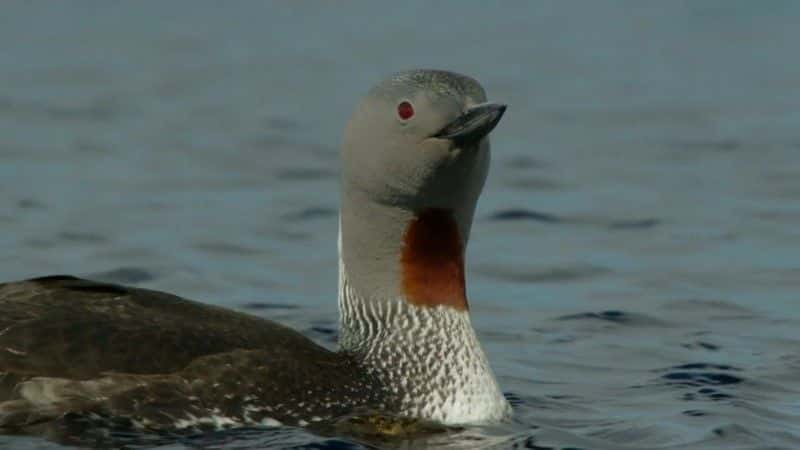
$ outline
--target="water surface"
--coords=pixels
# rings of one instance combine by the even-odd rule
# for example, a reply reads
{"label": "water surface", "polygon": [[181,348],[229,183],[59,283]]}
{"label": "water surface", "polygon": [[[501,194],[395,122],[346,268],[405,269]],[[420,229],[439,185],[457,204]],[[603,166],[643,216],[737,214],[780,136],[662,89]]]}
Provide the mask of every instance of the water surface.
{"label": "water surface", "polygon": [[[703,2],[537,2],[489,6],[481,2],[375,4],[371,3],[58,2],[5,4],[0,25],[0,280],[56,273],[71,273],[164,290],[278,320],[329,346],[336,342],[336,252],[338,149],[342,128],[358,97],[373,83],[392,71],[416,67],[445,68],[469,74],[483,82],[491,98],[511,105],[493,136],[493,166],[478,211],[468,254],[468,283],[474,323],[516,414],[511,423],[391,444],[399,448],[763,449],[800,447],[800,227],[800,62],[795,51],[800,38],[800,3],[787,1],[753,2],[719,0]],[[301,429],[281,428],[212,433],[161,444],[163,448],[358,448],[362,444],[343,436],[318,436]],[[0,448],[60,448],[42,439],[2,436]]]}

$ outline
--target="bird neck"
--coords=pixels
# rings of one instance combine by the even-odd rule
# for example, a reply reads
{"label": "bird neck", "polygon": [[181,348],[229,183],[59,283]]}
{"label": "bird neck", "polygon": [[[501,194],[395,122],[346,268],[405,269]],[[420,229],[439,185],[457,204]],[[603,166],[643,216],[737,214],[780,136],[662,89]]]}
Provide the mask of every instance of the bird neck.
{"label": "bird neck", "polygon": [[[425,418],[451,424],[500,419],[508,413],[508,405],[501,393],[471,324],[465,290],[464,257],[465,236],[461,234],[457,214],[444,209],[430,208],[413,213],[397,210],[382,211],[360,205],[360,216],[348,216],[349,211],[343,205],[339,237],[339,275],[340,345],[342,350],[354,355],[396,395],[403,415]],[[366,225],[358,220],[370,220]]]}

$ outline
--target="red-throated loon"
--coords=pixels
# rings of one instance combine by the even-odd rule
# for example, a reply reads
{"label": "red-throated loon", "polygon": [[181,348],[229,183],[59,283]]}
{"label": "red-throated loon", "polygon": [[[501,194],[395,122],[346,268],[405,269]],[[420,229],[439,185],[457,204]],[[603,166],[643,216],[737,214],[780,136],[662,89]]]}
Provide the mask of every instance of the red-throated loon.
{"label": "red-throated loon", "polygon": [[476,203],[487,175],[490,153],[487,135],[501,119],[506,106],[487,102],[483,88],[473,78],[445,71],[413,70],[393,75],[375,86],[359,103],[346,129],[342,154],[339,266],[340,350],[333,353],[287,327],[263,319],[150,290],[96,282],[67,276],[53,276],[0,284],[0,430],[22,430],[63,417],[99,417],[145,429],[162,430],[192,427],[285,423],[303,425],[367,411],[452,425],[498,421],[511,414],[470,322],[465,288],[464,255]]}

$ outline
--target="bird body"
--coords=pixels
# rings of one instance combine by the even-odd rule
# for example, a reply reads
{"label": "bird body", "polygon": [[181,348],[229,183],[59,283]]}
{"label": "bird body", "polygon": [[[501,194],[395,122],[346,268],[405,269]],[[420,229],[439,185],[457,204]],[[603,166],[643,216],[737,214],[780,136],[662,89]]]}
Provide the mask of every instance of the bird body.
{"label": "bird body", "polygon": [[85,417],[143,429],[162,430],[284,423],[294,425],[334,421],[347,415],[376,414],[438,422],[446,425],[499,421],[511,413],[470,322],[463,262],[475,207],[490,165],[488,135],[505,111],[505,105],[487,103],[483,88],[472,78],[444,71],[417,70],[398,73],[376,85],[357,107],[345,131],[342,159],[339,259],[340,350],[332,353],[296,332],[274,322],[160,292],[55,275],[0,285],[0,430],[23,430],[62,418]]}

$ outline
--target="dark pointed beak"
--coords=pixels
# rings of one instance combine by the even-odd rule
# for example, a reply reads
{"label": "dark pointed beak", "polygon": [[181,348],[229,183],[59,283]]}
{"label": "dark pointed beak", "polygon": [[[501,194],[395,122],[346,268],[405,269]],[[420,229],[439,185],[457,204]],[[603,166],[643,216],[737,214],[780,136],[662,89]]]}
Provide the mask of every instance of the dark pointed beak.
{"label": "dark pointed beak", "polygon": [[477,142],[493,130],[503,116],[507,106],[503,104],[487,102],[473,106],[468,109],[460,116],[433,135],[433,137],[451,140],[459,144]]}

